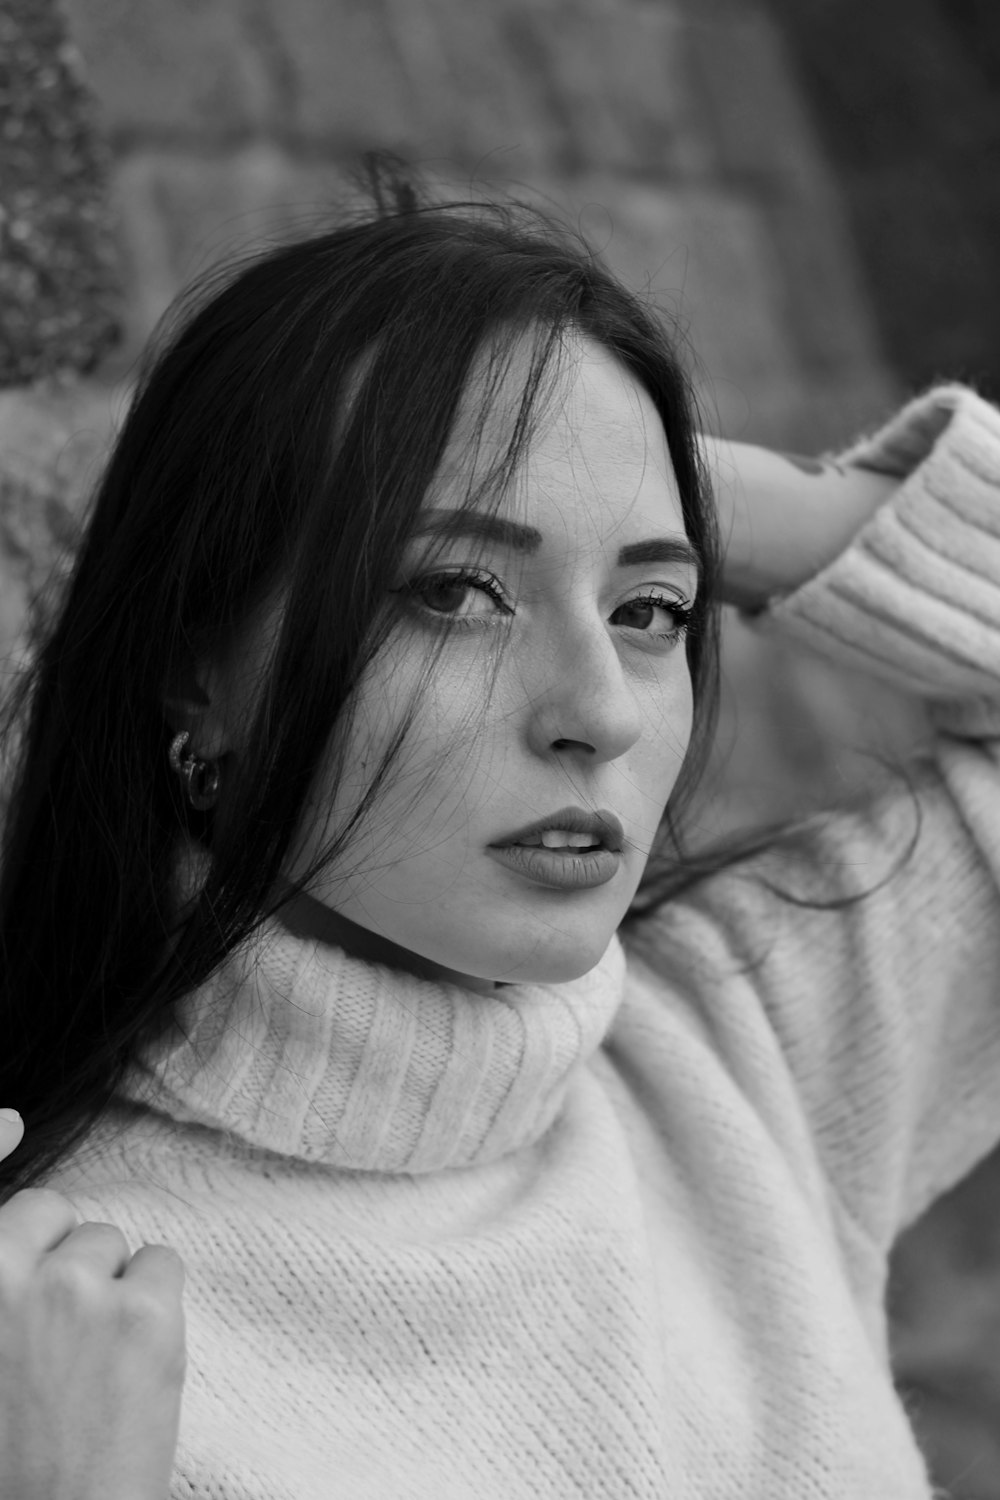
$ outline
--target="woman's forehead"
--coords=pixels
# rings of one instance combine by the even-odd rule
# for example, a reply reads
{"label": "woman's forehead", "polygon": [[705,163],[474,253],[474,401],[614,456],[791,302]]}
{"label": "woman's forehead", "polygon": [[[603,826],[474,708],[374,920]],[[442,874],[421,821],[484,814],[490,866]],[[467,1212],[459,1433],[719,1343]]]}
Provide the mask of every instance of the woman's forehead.
{"label": "woman's forehead", "polygon": [[577,335],[568,337],[531,407],[531,420],[513,472],[507,468],[515,435],[524,432],[522,403],[530,371],[530,348],[515,348],[500,380],[490,387],[475,371],[458,413],[439,471],[425,502],[427,509],[467,504],[480,489],[490,508],[528,520],[537,510],[588,508],[665,511],[680,523],[681,506],[663,427],[650,395],[616,357],[596,341]]}

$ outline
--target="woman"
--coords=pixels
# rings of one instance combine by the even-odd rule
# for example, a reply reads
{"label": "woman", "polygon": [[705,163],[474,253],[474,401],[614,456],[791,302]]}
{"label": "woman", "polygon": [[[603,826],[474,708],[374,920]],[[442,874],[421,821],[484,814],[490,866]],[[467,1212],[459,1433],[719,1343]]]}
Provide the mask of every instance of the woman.
{"label": "woman", "polygon": [[[21,1260],[7,1319],[22,1331],[57,1258],[79,1260],[71,1216],[117,1228],[89,1231],[104,1324],[119,1318],[132,1245],[169,1244],[186,1268],[187,1376],[171,1494],[236,1497],[407,1496],[928,1496],[927,1478],[888,1371],[882,1293],[894,1235],[1000,1138],[996,767],[1000,418],[970,392],[945,387],[815,477],[756,450],[730,450],[741,484],[721,487],[724,572],[683,376],[662,328],[587,256],[491,211],[456,208],[394,213],[255,260],[192,316],[150,369],[116,445],[62,612],[37,667],[3,860],[5,1056],[0,1092],[28,1122],[6,1189],[48,1187],[0,1210],[50,1219]],[[761,609],[761,622],[906,685],[933,704],[939,747],[895,795],[687,879],[675,823],[712,725],[717,599]],[[164,1492],[163,1438],[176,1411],[180,1278],[159,1264],[150,1401],[158,1416],[143,1494]]]}

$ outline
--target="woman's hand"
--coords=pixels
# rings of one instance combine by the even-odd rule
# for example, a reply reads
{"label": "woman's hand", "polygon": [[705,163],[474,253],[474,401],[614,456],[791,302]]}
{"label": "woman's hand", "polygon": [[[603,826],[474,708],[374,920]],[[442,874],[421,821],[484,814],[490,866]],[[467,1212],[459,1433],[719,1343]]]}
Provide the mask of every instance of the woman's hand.
{"label": "woman's hand", "polygon": [[790,593],[835,559],[899,484],[899,478],[869,469],[781,454],[750,445],[705,437],[701,439],[716,497],[725,558],[721,591],[723,601],[745,609],[761,608],[772,596]]}
{"label": "woman's hand", "polygon": [[[185,1366],[182,1260],[165,1246],[145,1246],[132,1256],[121,1232],[109,1224],[81,1223],[70,1201],[45,1188],[20,1191],[0,1208],[0,1496],[15,1500],[167,1500],[178,1431]],[[17,1148],[23,1135],[22,1122],[0,1118],[0,1160]]]}

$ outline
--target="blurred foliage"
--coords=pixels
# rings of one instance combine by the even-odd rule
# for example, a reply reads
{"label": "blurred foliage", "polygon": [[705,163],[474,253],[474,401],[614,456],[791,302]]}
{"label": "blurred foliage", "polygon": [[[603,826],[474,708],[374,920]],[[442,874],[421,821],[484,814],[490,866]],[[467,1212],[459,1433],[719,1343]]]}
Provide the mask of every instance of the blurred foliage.
{"label": "blurred foliage", "polygon": [[0,386],[16,386],[55,372],[92,369],[117,339],[117,257],[104,197],[105,157],[93,127],[91,100],[83,84],[55,0],[0,0]]}

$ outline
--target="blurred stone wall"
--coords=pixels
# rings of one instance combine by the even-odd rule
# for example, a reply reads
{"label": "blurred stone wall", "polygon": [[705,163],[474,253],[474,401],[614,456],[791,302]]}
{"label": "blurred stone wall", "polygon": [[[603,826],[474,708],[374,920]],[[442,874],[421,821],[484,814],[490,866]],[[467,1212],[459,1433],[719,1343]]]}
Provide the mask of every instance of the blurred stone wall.
{"label": "blurred stone wall", "polygon": [[974,381],[993,399],[1000,397],[1000,277],[996,274],[1000,235],[1000,7],[995,0],[767,0],[772,15],[778,20],[811,107],[811,116],[839,184],[883,348],[894,371],[909,385],[921,386],[945,374]]}
{"label": "blurred stone wall", "polygon": [[263,234],[316,226],[328,218],[357,151],[379,145],[397,151],[461,191],[525,185],[564,206],[634,285],[646,288],[693,333],[710,417],[715,413],[730,434],[809,446],[838,442],[883,411],[893,397],[850,251],[836,192],[788,72],[780,33],[756,0],[706,6],[692,0],[273,0],[66,0],[67,12],[101,106],[113,151],[112,187],[127,289],[127,362],[182,281]]}

